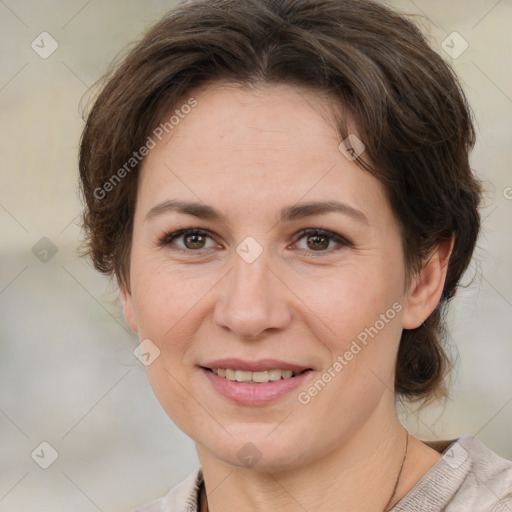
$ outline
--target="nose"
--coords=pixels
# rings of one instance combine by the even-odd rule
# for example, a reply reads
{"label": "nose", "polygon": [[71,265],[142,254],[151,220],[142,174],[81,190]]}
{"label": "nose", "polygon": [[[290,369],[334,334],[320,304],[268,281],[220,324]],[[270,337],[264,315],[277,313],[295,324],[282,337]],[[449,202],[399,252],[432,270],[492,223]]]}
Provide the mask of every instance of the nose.
{"label": "nose", "polygon": [[292,316],[291,311],[291,304],[286,298],[287,289],[270,268],[267,260],[262,255],[255,261],[249,264],[236,254],[233,269],[226,277],[215,305],[214,320],[217,325],[232,332],[240,338],[255,340],[261,338],[268,331],[284,329],[290,324]]}

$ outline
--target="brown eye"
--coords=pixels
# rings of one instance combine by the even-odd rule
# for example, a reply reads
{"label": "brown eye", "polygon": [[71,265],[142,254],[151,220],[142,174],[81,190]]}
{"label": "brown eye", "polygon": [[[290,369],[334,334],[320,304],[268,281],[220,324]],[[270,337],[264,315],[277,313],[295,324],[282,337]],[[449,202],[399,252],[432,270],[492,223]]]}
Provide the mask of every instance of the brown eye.
{"label": "brown eye", "polygon": [[206,237],[203,236],[198,234],[192,234],[190,235],[184,236],[183,241],[184,239],[184,245],[189,249],[203,249],[206,243]]}
{"label": "brown eye", "polygon": [[193,229],[182,230],[171,233],[167,235],[160,241],[160,245],[172,249],[184,251],[197,252],[214,248],[217,245],[210,234],[202,230],[191,228]]}
{"label": "brown eye", "polygon": [[312,250],[324,250],[328,248],[330,240],[328,237],[321,235],[309,235],[307,238],[307,246]]}
{"label": "brown eye", "polygon": [[295,240],[296,240],[295,244],[297,248],[311,253],[313,252],[329,254],[336,250],[352,246],[351,242],[350,242],[339,234],[319,228],[308,228],[297,234]]}

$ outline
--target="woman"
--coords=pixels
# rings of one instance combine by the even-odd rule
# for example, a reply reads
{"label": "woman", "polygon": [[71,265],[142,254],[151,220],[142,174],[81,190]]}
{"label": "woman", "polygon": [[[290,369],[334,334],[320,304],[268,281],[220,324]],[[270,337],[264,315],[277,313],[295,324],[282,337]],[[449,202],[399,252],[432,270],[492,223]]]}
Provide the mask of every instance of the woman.
{"label": "woman", "polygon": [[442,347],[443,312],[470,260],[479,230],[480,186],[467,161],[475,139],[470,113],[456,77],[410,22],[379,4],[366,0],[201,0],[177,8],[152,28],[107,80],[88,117],[81,144],[80,170],[86,206],[84,218],[91,256],[98,270],[117,277],[126,321],[141,338],[140,353],[155,393],[170,418],[195,441],[201,467],[167,496],[139,509],[145,511],[399,511],[512,510],[512,466],[469,436],[431,446],[407,433],[396,416],[396,399],[430,400],[444,396],[448,362]]}

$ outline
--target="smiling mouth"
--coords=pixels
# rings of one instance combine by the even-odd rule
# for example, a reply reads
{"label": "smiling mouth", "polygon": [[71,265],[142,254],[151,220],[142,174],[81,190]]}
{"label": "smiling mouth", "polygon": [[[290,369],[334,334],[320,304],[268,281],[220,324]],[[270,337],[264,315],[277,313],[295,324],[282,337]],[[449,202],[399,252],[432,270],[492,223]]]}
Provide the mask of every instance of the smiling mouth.
{"label": "smiling mouth", "polygon": [[242,383],[255,384],[261,384],[290,379],[310,370],[307,369],[297,373],[290,370],[270,369],[272,370],[258,371],[254,372],[250,371],[221,368],[211,368],[210,371],[221,378]]}

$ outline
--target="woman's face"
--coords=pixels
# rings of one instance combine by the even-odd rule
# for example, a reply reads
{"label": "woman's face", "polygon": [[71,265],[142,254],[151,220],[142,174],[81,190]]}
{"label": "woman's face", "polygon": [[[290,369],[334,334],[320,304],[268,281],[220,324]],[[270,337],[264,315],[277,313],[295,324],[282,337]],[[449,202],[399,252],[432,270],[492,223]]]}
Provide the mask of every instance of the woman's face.
{"label": "woman's face", "polygon": [[339,149],[340,141],[328,115],[330,103],[318,94],[286,86],[271,86],[252,91],[220,85],[197,91],[193,109],[183,109],[169,137],[152,148],[144,162],[139,181],[131,255],[130,290],[121,293],[127,322],[138,332],[148,355],[147,373],[155,393],[169,417],[210,456],[240,466],[257,462],[259,467],[284,468],[305,463],[343,446],[357,432],[380,427],[394,412],[394,364],[402,327],[408,312],[405,272],[399,229],[379,181],[359,167]]}

